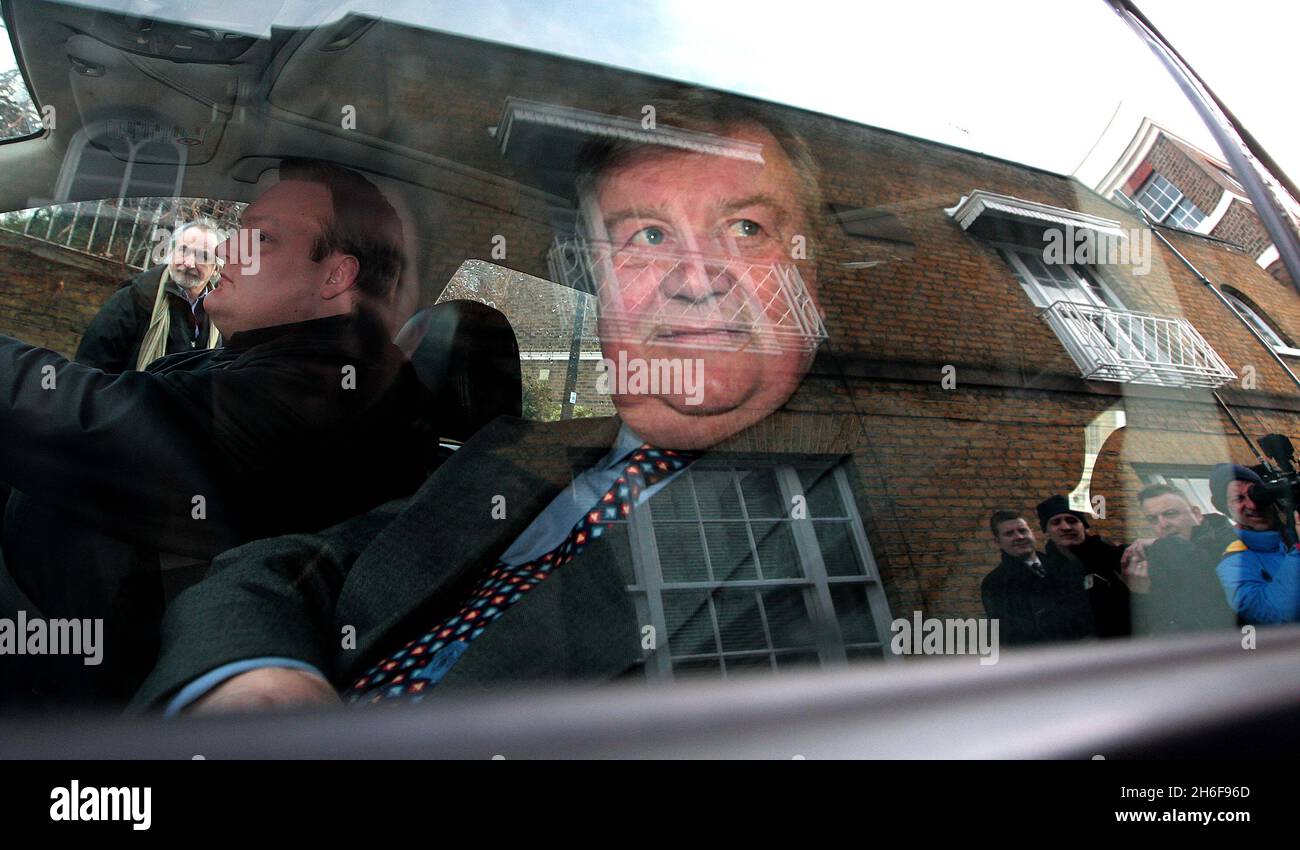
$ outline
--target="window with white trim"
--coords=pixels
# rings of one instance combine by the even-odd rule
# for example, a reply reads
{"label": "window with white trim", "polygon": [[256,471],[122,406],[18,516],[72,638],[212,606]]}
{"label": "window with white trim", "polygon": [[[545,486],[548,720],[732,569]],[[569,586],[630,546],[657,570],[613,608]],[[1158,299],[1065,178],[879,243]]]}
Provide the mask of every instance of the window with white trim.
{"label": "window with white trim", "polygon": [[1174,226],[1189,230],[1193,229],[1205,218],[1205,214],[1171,182],[1158,173],[1153,173],[1134,199],[1155,221],[1168,223]]}
{"label": "window with white trim", "polygon": [[652,681],[697,676],[724,677],[883,657],[890,633],[888,606],[844,466],[764,465],[722,465],[701,460],[674,478],[660,493],[633,512],[625,527],[633,557],[633,593],[641,622],[653,625],[657,646],[648,656],[645,672]]}
{"label": "window with white trim", "polygon": [[1188,230],[1193,230],[1206,218],[1205,214],[1188,199],[1184,197],[1174,207],[1166,221],[1178,227]]}
{"label": "window with white trim", "polygon": [[1203,513],[1218,513],[1218,509],[1212,505],[1209,480],[1212,467],[1183,465],[1161,465],[1135,464],[1134,468],[1144,485],[1165,484],[1175,487],[1181,491],[1192,505],[1201,509]]}
{"label": "window with white trim", "polygon": [[1169,386],[1185,386],[1190,378],[1181,368],[1181,337],[1170,333],[1166,326],[1172,320],[1130,312],[1094,268],[1045,262],[1042,250],[1007,244],[997,244],[998,249],[1034,304],[1039,306],[1062,342],[1084,369],[1085,377]]}
{"label": "window with white trim", "polygon": [[998,248],[1034,304],[1040,307],[1047,307],[1059,301],[1067,301],[1078,304],[1122,310],[1126,309],[1117,297],[1095,275],[1074,266],[1044,263],[1042,249],[1000,244]]}
{"label": "window with white trim", "polygon": [[1248,305],[1240,298],[1225,289],[1223,295],[1242,318],[1255,328],[1269,345],[1279,353],[1295,356],[1300,356],[1300,350],[1290,347],[1263,317]]}

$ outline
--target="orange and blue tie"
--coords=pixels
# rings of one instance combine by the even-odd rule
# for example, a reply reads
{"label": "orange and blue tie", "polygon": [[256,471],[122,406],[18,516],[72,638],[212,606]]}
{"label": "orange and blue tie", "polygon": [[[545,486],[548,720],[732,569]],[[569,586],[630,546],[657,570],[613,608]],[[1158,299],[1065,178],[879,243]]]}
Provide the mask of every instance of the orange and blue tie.
{"label": "orange and blue tie", "polygon": [[376,703],[394,698],[417,702],[453,668],[474,640],[531,590],[583,551],[594,540],[602,536],[608,524],[625,520],[643,491],[690,465],[699,453],[655,449],[646,443],[620,460],[621,468],[613,486],[586,512],[561,543],[538,558],[513,566],[498,561],[479,581],[458,611],[367,670],[343,695],[351,702]]}

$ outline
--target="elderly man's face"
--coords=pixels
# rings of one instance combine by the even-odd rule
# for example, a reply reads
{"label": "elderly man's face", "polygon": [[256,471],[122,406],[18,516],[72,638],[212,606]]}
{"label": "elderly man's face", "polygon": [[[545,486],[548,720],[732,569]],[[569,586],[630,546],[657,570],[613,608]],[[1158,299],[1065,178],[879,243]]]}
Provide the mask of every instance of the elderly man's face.
{"label": "elderly man's face", "polygon": [[[807,339],[781,339],[775,330],[790,328],[790,287],[780,285],[780,270],[792,270],[792,237],[810,234],[799,196],[800,179],[774,137],[761,128],[737,128],[726,136],[762,144],[763,163],[707,154],[647,150],[602,177],[597,186],[596,204],[610,243],[600,291],[600,330],[605,356],[611,361],[688,362],[702,368],[702,382],[694,397],[685,392],[617,392],[614,398],[621,416],[639,435],[653,443],[688,448],[709,446],[769,415],[790,397],[811,363],[812,347]],[[815,295],[812,271],[800,269],[810,295]]]}
{"label": "elderly man's face", "polygon": [[216,249],[222,234],[204,227],[196,226],[183,230],[173,246],[169,260],[169,269],[172,280],[186,290],[197,290],[211,282],[216,271],[217,261]]}

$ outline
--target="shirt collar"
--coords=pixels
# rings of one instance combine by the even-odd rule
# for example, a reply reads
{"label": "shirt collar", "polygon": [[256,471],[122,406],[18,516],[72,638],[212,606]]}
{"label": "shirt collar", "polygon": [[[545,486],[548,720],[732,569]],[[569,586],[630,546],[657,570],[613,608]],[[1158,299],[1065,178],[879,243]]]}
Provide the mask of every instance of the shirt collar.
{"label": "shirt collar", "polygon": [[612,448],[599,462],[598,467],[603,470],[608,470],[620,464],[628,455],[641,446],[645,442],[626,423],[622,423]]}

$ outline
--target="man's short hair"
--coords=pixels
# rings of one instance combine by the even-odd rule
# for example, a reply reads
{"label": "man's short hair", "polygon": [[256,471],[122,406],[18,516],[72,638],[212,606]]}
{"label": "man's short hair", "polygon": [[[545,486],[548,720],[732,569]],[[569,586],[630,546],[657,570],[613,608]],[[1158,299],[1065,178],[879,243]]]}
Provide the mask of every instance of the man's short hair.
{"label": "man's short hair", "polygon": [[381,302],[387,301],[393,293],[405,263],[405,253],[401,222],[394,208],[375,185],[356,171],[325,161],[295,158],[281,160],[279,171],[280,179],[313,182],[324,186],[331,192],[332,216],[330,222],[321,222],[321,230],[313,246],[311,260],[318,262],[335,251],[355,257],[360,267],[355,284],[359,292]]}
{"label": "man's short hair", "polygon": [[1002,509],[994,511],[991,516],[989,522],[989,527],[995,539],[998,535],[998,530],[1000,525],[1006,522],[1014,520],[1023,519],[1023,515],[1015,511]]}
{"label": "man's short hair", "polygon": [[[819,222],[823,201],[817,167],[807,142],[772,109],[766,109],[737,96],[702,90],[692,90],[679,97],[649,100],[637,106],[653,106],[656,124],[664,127],[722,135],[739,127],[755,126],[765,129],[774,137],[799,177],[800,185],[799,195],[809,227],[814,227]],[[624,165],[635,156],[651,150],[661,150],[666,153],[679,150],[668,146],[658,148],[639,139],[601,137],[590,140],[580,151],[575,164],[577,190],[580,197],[594,193],[598,182],[602,177]]]}
{"label": "man's short hair", "polygon": [[1178,488],[1168,484],[1160,483],[1145,486],[1137,495],[1139,505],[1149,499],[1158,497],[1164,495],[1173,495],[1182,499],[1190,505],[1191,501],[1185,493]]}

